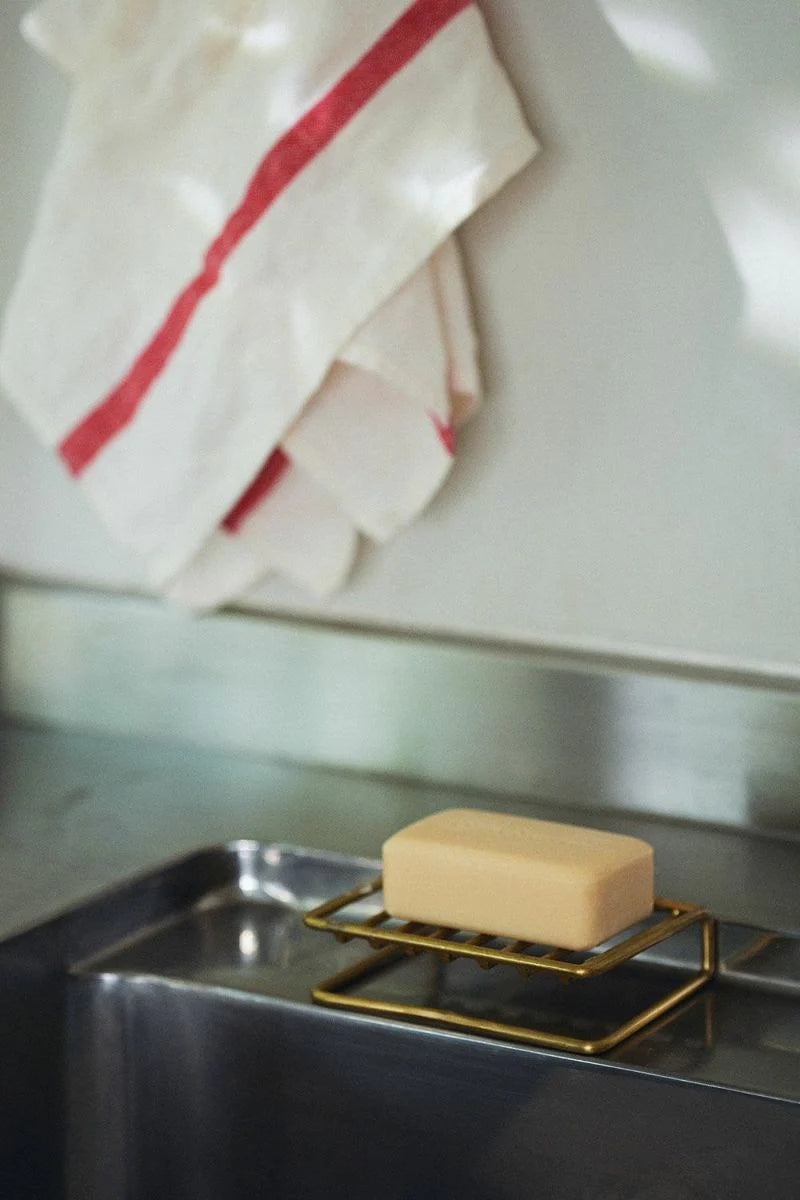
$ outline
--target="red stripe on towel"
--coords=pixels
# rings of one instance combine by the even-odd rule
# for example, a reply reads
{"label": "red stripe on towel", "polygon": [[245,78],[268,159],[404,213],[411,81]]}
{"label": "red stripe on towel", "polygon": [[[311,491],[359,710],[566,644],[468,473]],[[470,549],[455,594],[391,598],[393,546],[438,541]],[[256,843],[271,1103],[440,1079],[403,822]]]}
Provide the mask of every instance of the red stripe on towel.
{"label": "red stripe on towel", "polygon": [[455,456],[456,450],[456,434],[453,424],[442,421],[436,414],[431,413],[431,418],[439,438],[446,451],[451,457]]}
{"label": "red stripe on towel", "polygon": [[163,323],[120,384],[86,416],[60,444],[59,453],[73,475],[79,475],[114,437],[131,422],[142,402],[178,346],[199,304],[217,283],[225,261],[283,191],[381,89],[429,43],[439,31],[474,0],[416,0],[374,44],[351,70],[270,149],[256,170],[241,202],[205,254],[202,270],[179,295]]}
{"label": "red stripe on towel", "polygon": [[233,534],[237,533],[251,512],[260,504],[279,482],[290,465],[290,460],[281,449],[277,448],[269,457],[259,473],[221,523],[221,527],[228,533]]}

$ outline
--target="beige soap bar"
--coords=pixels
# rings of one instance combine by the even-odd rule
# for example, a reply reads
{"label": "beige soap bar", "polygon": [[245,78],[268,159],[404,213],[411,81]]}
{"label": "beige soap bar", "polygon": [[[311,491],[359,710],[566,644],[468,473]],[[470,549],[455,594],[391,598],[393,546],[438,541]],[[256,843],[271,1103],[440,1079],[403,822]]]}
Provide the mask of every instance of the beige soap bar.
{"label": "beige soap bar", "polygon": [[383,846],[384,906],[392,916],[439,926],[500,935],[526,942],[582,951],[595,946],[649,915],[653,908],[653,850],[647,843],[635,838],[564,824],[473,810],[450,809],[423,819],[394,834]]}

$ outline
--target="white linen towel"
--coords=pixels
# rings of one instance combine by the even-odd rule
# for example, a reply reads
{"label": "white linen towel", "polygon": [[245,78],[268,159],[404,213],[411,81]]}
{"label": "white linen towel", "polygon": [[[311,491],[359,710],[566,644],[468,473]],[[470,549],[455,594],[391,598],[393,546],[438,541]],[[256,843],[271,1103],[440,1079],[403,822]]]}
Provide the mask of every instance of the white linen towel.
{"label": "white linen towel", "polygon": [[421,512],[450,469],[456,425],[477,407],[480,389],[467,293],[452,231],[532,157],[536,148],[474,3],[464,0],[98,0],[45,0],[23,20],[25,35],[73,76],[72,104],[16,287],[7,307],[0,349],[0,376],[9,394],[80,482],[111,529],[144,557],[154,583],[190,607],[212,606],[234,598],[273,569],[322,594],[342,584],[352,562],[358,531],[383,541]]}

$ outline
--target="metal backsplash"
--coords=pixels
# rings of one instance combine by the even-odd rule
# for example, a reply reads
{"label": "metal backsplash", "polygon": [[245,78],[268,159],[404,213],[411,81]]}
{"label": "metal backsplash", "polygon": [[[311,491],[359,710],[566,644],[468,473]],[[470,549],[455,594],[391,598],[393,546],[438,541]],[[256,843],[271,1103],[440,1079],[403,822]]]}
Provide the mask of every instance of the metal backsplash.
{"label": "metal backsplash", "polygon": [[788,681],[680,676],[618,662],[569,659],[544,652],[438,641],[230,614],[191,619],[153,601],[8,583],[0,591],[1,682],[2,712],[10,719],[71,728],[175,739],[307,763],[572,804],[621,809],[792,835],[800,834],[800,693]]}

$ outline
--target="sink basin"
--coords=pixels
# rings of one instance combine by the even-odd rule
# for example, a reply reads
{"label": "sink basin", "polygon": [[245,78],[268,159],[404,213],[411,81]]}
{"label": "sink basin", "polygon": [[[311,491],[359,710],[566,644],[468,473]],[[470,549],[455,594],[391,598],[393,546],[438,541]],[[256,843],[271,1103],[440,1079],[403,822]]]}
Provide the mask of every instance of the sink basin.
{"label": "sink basin", "polygon": [[[302,912],[374,875],[377,864],[291,848],[246,842],[204,851],[126,885],[0,946],[3,1118],[0,1136],[0,1195],[45,1200],[216,1200],[273,1196],[290,1200],[540,1196],[549,1200],[751,1200],[797,1200],[800,1169],[800,1005],[797,998],[724,977],[668,1019],[597,1061],[311,1005],[311,987],[365,953],[302,927]],[[433,987],[457,994],[465,1008],[490,1005],[498,1010],[533,1003],[515,973],[502,983],[477,968],[449,979],[415,959],[370,985],[394,995],[429,995]],[[625,996],[643,982],[624,977],[606,985],[603,1004]],[[655,973],[684,968],[655,960],[641,969]]]}

